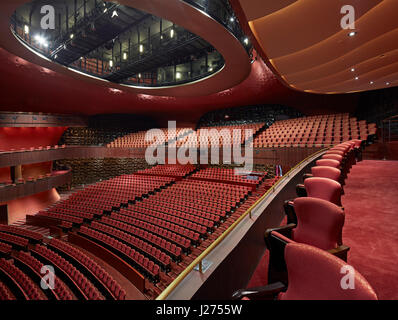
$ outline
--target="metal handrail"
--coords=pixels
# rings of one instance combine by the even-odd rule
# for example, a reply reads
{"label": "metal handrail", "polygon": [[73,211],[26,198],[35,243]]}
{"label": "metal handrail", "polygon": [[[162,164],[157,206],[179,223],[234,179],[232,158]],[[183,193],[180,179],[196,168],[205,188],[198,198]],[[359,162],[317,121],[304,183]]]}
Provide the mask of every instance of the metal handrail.
{"label": "metal handrail", "polygon": [[274,192],[277,186],[283,181],[290,176],[293,171],[301,167],[301,165],[317,155],[329,149],[330,148],[325,148],[320,150],[309,156],[292,168],[280,179],[261,197],[243,214],[225,231],[204,251],[183,271],[179,275],[155,300],[165,300],[171,293],[188,275],[198,264],[199,266],[199,272],[203,273],[202,272],[202,261],[238,226],[243,220],[247,216],[251,217],[251,213],[257,206],[261,202],[269,195]]}

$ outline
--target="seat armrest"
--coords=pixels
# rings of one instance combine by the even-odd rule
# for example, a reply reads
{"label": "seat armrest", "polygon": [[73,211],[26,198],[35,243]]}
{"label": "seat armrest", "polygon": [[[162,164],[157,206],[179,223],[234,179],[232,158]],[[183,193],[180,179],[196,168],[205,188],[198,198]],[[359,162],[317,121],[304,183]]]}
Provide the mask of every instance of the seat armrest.
{"label": "seat armrest", "polygon": [[267,229],[265,232],[265,240],[267,243],[267,240],[271,234],[273,232],[277,232],[288,238],[291,238],[292,230],[298,226],[295,224],[294,224],[291,223],[284,226],[273,228]]}
{"label": "seat armrest", "polygon": [[309,173],[305,173],[307,174],[303,174],[303,181],[307,179],[308,178],[314,177],[313,176],[313,175]]}
{"label": "seat armrest", "polygon": [[298,197],[307,197],[307,192],[304,185],[302,184],[297,184],[296,187],[296,192]]}
{"label": "seat armrest", "polygon": [[284,203],[284,210],[287,217],[287,224],[297,224],[297,217],[294,208],[294,200],[286,200]]}
{"label": "seat armrest", "polygon": [[340,245],[340,246],[334,249],[328,250],[328,252],[341,259],[344,261],[347,261],[347,256],[348,252],[350,249],[350,247],[344,245]]}
{"label": "seat armrest", "polygon": [[263,287],[259,287],[244,289],[240,289],[233,293],[232,298],[232,300],[240,300],[245,297],[246,297],[252,300],[275,300],[280,292],[284,291],[287,289],[285,285],[281,282],[277,282]]}

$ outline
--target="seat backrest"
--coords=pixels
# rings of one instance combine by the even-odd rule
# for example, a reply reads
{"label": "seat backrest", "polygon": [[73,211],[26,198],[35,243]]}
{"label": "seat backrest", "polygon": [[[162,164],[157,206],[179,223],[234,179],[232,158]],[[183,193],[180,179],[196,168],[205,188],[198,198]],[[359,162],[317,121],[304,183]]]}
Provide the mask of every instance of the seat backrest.
{"label": "seat backrest", "polygon": [[344,159],[343,158],[341,155],[335,154],[326,154],[322,156],[322,159],[329,159],[336,160],[340,162]]}
{"label": "seat backrest", "polygon": [[309,244],[325,250],[329,250],[334,249],[342,243],[342,230],[344,223],[345,216],[342,208],[328,201],[316,198],[308,197],[303,197],[294,199],[294,208],[297,218],[297,227],[292,230],[292,239],[297,242]]}
{"label": "seat backrest", "polygon": [[330,159],[319,159],[321,160],[317,160],[316,163],[317,166],[327,166],[335,168],[340,168],[340,162],[336,160]]}
{"label": "seat backrest", "polygon": [[341,173],[341,172],[339,169],[327,166],[315,166],[311,168],[311,172],[314,177],[322,177],[331,179],[337,181],[339,181]]}
{"label": "seat backrest", "polygon": [[318,198],[329,201],[341,207],[341,185],[336,181],[328,178],[318,177],[311,177],[313,178],[308,178],[304,181],[304,185],[307,192],[307,196],[310,197]]}
{"label": "seat backrest", "polygon": [[377,300],[377,296],[373,289],[364,277],[357,270],[353,275],[353,282],[356,286],[352,289],[350,288],[344,289],[340,282],[347,283],[342,279],[347,272],[342,273],[343,268],[347,266],[347,263],[327,252],[309,245],[298,243],[288,243],[285,249],[285,257],[288,273],[288,280],[289,282],[287,291],[278,295],[279,300]]}
{"label": "seat backrest", "polygon": [[343,157],[345,153],[344,152],[344,151],[336,149],[332,149],[327,151],[326,150],[325,155],[328,154],[335,154],[339,155]]}

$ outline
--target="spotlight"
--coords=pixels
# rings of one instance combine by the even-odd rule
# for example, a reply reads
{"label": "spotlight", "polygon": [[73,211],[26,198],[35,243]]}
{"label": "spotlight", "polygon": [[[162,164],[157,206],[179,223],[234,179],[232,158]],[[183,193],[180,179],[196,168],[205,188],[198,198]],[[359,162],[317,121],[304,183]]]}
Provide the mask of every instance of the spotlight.
{"label": "spotlight", "polygon": [[390,82],[386,82],[386,85],[390,85]]}
{"label": "spotlight", "polygon": [[359,79],[358,75],[356,78],[355,76],[355,80],[359,80]]}
{"label": "spotlight", "polygon": [[234,22],[235,21],[234,17],[231,17],[230,20],[230,22]]}
{"label": "spotlight", "polygon": [[140,80],[142,76],[140,72],[138,75],[138,78],[140,78]]}
{"label": "spotlight", "polygon": [[36,35],[34,39],[41,45],[45,47],[48,47],[48,43],[46,39],[40,35]]}
{"label": "spotlight", "polygon": [[73,39],[74,38],[74,34],[70,34],[70,39]]}
{"label": "spotlight", "polygon": [[351,37],[355,36],[357,33],[358,32],[353,31],[349,33],[348,36]]}
{"label": "spotlight", "polygon": [[355,68],[351,68],[351,72],[354,72],[355,70]]}
{"label": "spotlight", "polygon": [[374,82],[372,81],[370,81],[370,84],[374,84]]}

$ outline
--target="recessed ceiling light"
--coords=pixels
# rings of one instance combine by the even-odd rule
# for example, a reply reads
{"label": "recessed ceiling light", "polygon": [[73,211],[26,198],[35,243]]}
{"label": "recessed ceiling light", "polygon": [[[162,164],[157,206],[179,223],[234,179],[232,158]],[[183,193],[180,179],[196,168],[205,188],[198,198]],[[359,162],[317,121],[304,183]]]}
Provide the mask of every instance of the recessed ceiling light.
{"label": "recessed ceiling light", "polygon": [[351,68],[351,72],[354,72],[355,70],[355,68]]}
{"label": "recessed ceiling light", "polygon": [[370,84],[373,84],[375,82],[371,81],[370,80]]}
{"label": "recessed ceiling light", "polygon": [[390,85],[390,82],[386,82],[386,85]]}
{"label": "recessed ceiling light", "polygon": [[359,79],[358,75],[356,78],[355,76],[355,80],[358,80]]}
{"label": "recessed ceiling light", "polygon": [[353,31],[349,33],[348,36],[351,37],[355,36],[357,32]]}

